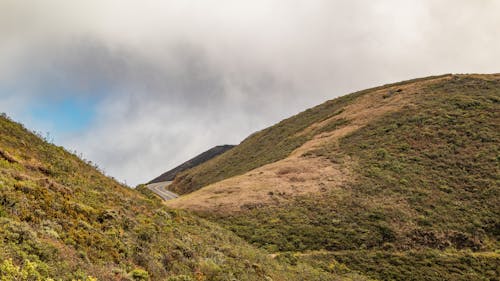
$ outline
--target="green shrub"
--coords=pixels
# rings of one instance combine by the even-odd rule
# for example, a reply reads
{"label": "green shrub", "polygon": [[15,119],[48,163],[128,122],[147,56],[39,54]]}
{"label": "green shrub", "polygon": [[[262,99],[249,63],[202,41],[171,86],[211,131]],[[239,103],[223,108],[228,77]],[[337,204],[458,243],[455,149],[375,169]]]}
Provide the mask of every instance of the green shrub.
{"label": "green shrub", "polygon": [[11,259],[7,259],[0,263],[0,281],[10,281],[14,280],[25,281],[40,281],[44,280],[48,281],[53,279],[47,278],[43,278],[36,268],[38,268],[38,264],[28,261],[30,260],[25,260],[23,266],[18,266],[14,265]]}
{"label": "green shrub", "polygon": [[139,281],[145,280],[149,280],[149,276],[148,272],[142,269],[135,269],[130,272],[130,275],[134,280]]}

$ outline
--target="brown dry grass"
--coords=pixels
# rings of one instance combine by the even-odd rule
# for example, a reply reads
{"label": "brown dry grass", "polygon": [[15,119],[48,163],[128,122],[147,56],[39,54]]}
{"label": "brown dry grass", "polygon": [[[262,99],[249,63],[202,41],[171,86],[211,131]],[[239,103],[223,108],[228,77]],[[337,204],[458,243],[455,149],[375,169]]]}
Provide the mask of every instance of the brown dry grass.
{"label": "brown dry grass", "polygon": [[339,187],[349,179],[350,170],[338,164],[333,165],[329,160],[322,158],[291,157],[286,159],[260,167],[245,174],[228,179],[208,186],[197,191],[174,200],[167,201],[167,205],[176,208],[184,208],[199,211],[233,212],[273,204],[277,204],[294,196],[302,195],[313,192],[322,192]]}
{"label": "brown dry grass", "polygon": [[298,134],[309,134],[335,121],[344,119],[350,122],[332,131],[318,134],[291,153],[287,158],[258,168],[239,176],[233,177],[207,186],[190,194],[165,202],[169,207],[203,211],[207,211],[220,213],[235,212],[268,205],[279,204],[294,197],[312,193],[319,193],[340,188],[355,179],[351,167],[356,164],[354,160],[349,158],[340,159],[335,163],[323,157],[304,156],[309,152],[327,145],[337,144],[341,138],[357,130],[372,121],[386,114],[400,110],[405,107],[411,107],[415,96],[421,91],[422,87],[452,77],[448,76],[431,80],[386,88],[374,91],[358,98],[355,102],[345,107],[341,113],[323,121],[313,124]]}

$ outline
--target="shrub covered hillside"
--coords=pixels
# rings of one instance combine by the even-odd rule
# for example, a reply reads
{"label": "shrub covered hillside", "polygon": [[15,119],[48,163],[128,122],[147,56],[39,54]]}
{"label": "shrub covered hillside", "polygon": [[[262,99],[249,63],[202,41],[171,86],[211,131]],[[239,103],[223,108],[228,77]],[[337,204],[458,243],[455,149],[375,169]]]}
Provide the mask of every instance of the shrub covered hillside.
{"label": "shrub covered hillside", "polygon": [[[271,251],[331,272],[358,272],[380,280],[500,280],[500,148],[500,75],[445,75],[384,86],[342,97],[299,114],[250,137],[233,150],[186,173],[177,180],[179,190],[190,184],[200,186],[199,175],[210,176],[202,182],[217,182],[168,203],[172,207],[191,209],[222,224],[249,242]],[[281,154],[273,158],[266,152],[274,150]]]}
{"label": "shrub covered hillside", "polygon": [[[214,224],[179,211],[173,211],[164,207],[159,199],[153,196],[147,196],[121,185],[114,180],[103,175],[91,165],[82,161],[62,148],[48,143],[28,131],[3,115],[0,119],[0,280],[194,280],[338,280],[340,275],[325,275],[325,271],[302,264],[291,265],[271,258],[262,251],[252,247],[238,237]],[[344,274],[346,278],[363,279],[355,274]]]}

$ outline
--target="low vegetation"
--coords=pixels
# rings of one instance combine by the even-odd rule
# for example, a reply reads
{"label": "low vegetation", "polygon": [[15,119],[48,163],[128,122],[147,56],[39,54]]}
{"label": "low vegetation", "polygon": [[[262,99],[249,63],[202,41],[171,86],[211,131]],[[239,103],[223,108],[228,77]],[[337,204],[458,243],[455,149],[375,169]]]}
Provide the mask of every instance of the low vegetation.
{"label": "low vegetation", "polygon": [[292,265],[272,259],[263,251],[251,246],[237,236],[213,223],[181,211],[167,209],[157,197],[132,190],[105,176],[93,166],[60,147],[48,143],[5,116],[0,116],[0,280],[178,280],[339,280],[347,278],[363,279],[358,274],[332,275],[303,263]]}
{"label": "low vegetation", "polygon": [[[406,86],[420,85],[410,100],[397,110],[389,111],[365,124],[334,142],[326,142],[305,152],[303,158],[327,158],[335,165],[349,165],[352,175],[351,181],[337,188],[293,198],[273,205],[257,207],[229,213],[206,210],[201,214],[223,225],[251,243],[272,252],[288,252],[324,270],[333,262],[334,272],[355,271],[381,280],[499,280],[500,195],[499,172],[500,157],[500,77],[496,75],[452,75],[442,79],[410,81],[391,88],[378,88],[335,100],[290,118],[271,128],[251,136],[232,151],[241,153],[230,161],[222,157],[186,173],[186,177],[208,176],[207,183],[250,169],[256,165],[285,157],[291,153],[278,140],[296,139],[299,131],[308,131],[306,127],[339,111],[348,102],[354,105],[362,95],[371,95],[380,101],[409,93],[402,89]],[[236,166],[231,170],[223,169],[225,175],[214,175],[216,169],[230,164]],[[328,130],[336,130],[347,124],[356,124],[358,120],[347,120]],[[310,251],[327,251],[329,254],[317,254],[311,258],[301,254]],[[271,158],[266,155],[274,148],[281,152],[279,157]],[[317,119],[310,116],[311,111],[321,115]],[[249,167],[244,160],[247,156],[251,159]],[[229,158],[234,156],[228,153],[222,156]],[[431,81],[421,86],[421,81]],[[314,137],[317,131],[305,139]]]}
{"label": "low vegetation", "polygon": [[431,250],[412,250],[403,252],[378,250],[374,251],[360,250],[358,251],[323,252],[317,252],[295,255],[296,262],[305,262],[313,266],[335,274],[342,274],[363,272],[376,280],[407,280],[412,281],[425,280],[434,281],[449,280],[458,281],[481,280],[498,280],[500,259],[500,254],[494,253],[477,253],[466,251],[449,250],[445,251]]}

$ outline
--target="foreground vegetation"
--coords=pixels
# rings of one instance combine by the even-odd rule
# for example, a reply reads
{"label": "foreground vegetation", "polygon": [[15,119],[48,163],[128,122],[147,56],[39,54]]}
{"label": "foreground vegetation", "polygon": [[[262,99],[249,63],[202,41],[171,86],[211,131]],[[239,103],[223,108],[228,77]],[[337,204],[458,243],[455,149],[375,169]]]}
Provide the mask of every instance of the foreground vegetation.
{"label": "foreground vegetation", "polygon": [[[0,116],[0,280],[184,280],[339,280],[341,275],[332,275],[303,263],[292,265],[274,260],[264,252],[249,245],[240,238],[212,223],[181,211],[173,211],[163,206],[160,200],[143,189],[143,193],[130,189],[105,176],[89,163],[82,160],[62,148],[48,143],[5,116]],[[344,277],[362,280],[362,276],[345,273]]]}
{"label": "foreground vegetation", "polygon": [[[326,269],[324,262],[332,259],[351,269],[381,280],[484,280],[499,279],[500,193],[499,175],[500,153],[500,80],[499,76],[459,75],[444,77],[426,85],[413,97],[411,103],[394,112],[390,112],[342,138],[338,142],[326,144],[306,153],[301,157],[324,157],[338,165],[349,164],[354,174],[351,182],[340,188],[296,198],[270,206],[262,206],[234,213],[207,212],[202,215],[222,224],[251,243],[272,252],[304,252],[325,249],[329,254],[319,254],[310,259],[300,255],[299,260],[309,260],[311,264]],[[329,102],[288,119],[273,127],[251,136],[231,152],[238,153],[231,161],[221,157],[186,173],[185,177],[196,179],[197,175],[212,176],[204,181],[211,182],[287,155],[291,152],[279,140],[295,147],[296,132],[311,123],[311,111],[318,115],[316,121],[336,113],[347,103],[355,104],[369,90]],[[391,88],[377,97],[381,100],[397,95],[406,95],[404,91]],[[282,154],[271,159],[268,152],[274,147]],[[231,170],[223,169],[224,175],[216,174],[216,169],[232,165]],[[251,157],[250,166],[238,157]],[[352,121],[348,119],[341,127]],[[228,153],[223,157],[234,157]]]}

